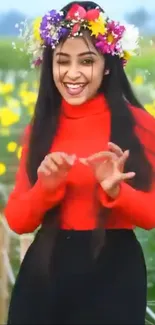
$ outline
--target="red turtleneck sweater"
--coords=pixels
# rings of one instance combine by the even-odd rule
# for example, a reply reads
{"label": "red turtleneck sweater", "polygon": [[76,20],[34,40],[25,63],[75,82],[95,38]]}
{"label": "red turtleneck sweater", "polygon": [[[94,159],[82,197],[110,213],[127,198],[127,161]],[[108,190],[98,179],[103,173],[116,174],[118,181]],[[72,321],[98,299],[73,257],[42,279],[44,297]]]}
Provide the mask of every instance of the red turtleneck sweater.
{"label": "red turtleneck sweater", "polygon": [[[108,228],[126,228],[131,229],[136,226],[148,229],[155,227],[155,192],[146,193],[135,190],[130,186],[125,183],[121,183],[121,190],[117,199],[112,201],[104,192],[96,180],[90,168],[78,162],[72,168],[67,178],[65,187],[60,188],[54,192],[50,192],[42,188],[39,181],[31,188],[26,171],[25,164],[28,151],[28,144],[24,144],[19,169],[17,173],[15,186],[9,198],[5,211],[6,218],[11,229],[20,234],[34,231],[42,222],[45,212],[59,203],[61,204],[60,217],[61,223],[61,227],[65,229],[74,229],[78,230],[95,229],[97,222],[97,215],[98,203],[100,202],[104,208],[109,208],[109,212],[105,227]],[[61,151],[70,154],[75,154],[80,158],[86,157],[100,151],[107,150],[107,146],[110,136],[110,112],[104,97],[101,95],[96,98],[86,103],[79,106],[72,106],[63,101],[62,106],[62,113],[58,132],[50,151]],[[140,109],[131,108],[138,122],[144,121],[149,124],[149,128],[155,130],[155,124],[154,119]],[[144,140],[144,133],[139,132],[139,136]],[[155,145],[147,139],[147,143],[153,147]]]}

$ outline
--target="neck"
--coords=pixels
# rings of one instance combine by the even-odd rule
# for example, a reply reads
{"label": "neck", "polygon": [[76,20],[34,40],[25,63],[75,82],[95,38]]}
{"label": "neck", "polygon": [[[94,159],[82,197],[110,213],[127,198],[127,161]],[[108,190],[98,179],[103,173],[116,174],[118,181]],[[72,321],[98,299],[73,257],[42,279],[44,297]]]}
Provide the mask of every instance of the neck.
{"label": "neck", "polygon": [[73,118],[81,118],[92,115],[100,114],[104,112],[104,111],[108,109],[108,106],[105,97],[102,95],[104,94],[100,94],[82,104],[78,105],[72,105],[67,102],[63,99],[62,102],[62,112],[66,117]]}

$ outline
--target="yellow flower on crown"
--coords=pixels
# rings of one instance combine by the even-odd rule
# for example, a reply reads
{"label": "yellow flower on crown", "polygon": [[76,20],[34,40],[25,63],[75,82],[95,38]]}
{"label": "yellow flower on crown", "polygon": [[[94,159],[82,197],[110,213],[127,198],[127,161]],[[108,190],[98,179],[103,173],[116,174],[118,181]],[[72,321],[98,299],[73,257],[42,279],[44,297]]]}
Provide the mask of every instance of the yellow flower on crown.
{"label": "yellow flower on crown", "polygon": [[34,20],[33,25],[33,34],[36,41],[42,42],[42,40],[40,34],[40,27],[42,19],[42,17],[38,17]]}
{"label": "yellow flower on crown", "polygon": [[128,60],[127,61],[131,58],[131,54],[127,51],[125,51],[124,50],[123,55],[124,60]]}
{"label": "yellow flower on crown", "polygon": [[113,33],[111,33],[107,35],[107,42],[111,44],[115,41],[115,39],[113,35],[111,34]]}
{"label": "yellow flower on crown", "polygon": [[105,34],[107,30],[106,26],[106,22],[103,16],[101,15],[103,14],[100,14],[98,19],[97,19],[94,21],[90,21],[88,27],[92,33],[90,34],[93,35],[96,37],[100,34],[103,35]]}

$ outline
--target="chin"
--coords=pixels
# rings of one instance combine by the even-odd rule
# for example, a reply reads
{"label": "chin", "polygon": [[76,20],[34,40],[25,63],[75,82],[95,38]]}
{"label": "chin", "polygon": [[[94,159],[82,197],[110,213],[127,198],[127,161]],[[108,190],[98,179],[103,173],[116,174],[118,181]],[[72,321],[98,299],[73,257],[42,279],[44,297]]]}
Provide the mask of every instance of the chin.
{"label": "chin", "polygon": [[83,104],[90,99],[88,98],[87,98],[83,96],[84,97],[70,97],[64,98],[68,104],[75,106],[77,106]]}

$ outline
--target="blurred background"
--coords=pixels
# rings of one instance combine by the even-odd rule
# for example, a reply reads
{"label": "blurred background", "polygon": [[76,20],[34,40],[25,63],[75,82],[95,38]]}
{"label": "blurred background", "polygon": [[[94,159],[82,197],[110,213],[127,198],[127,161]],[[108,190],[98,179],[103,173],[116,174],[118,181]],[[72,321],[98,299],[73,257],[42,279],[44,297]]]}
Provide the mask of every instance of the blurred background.
{"label": "blurred background", "polygon": [[[32,19],[39,15],[43,15],[48,10],[52,9],[52,2],[49,0],[45,0],[41,2],[34,0],[29,3],[27,1],[13,0],[1,1],[0,8],[0,324],[4,324],[6,320],[7,311],[10,295],[20,264],[27,249],[33,239],[34,234],[18,236],[9,229],[3,215],[8,196],[14,184],[15,176],[21,153],[21,139],[25,126],[30,120],[33,113],[38,88],[39,72],[31,69],[28,58],[23,51],[23,44],[18,38],[18,32],[15,25],[26,19]],[[155,117],[155,4],[154,0],[135,0],[125,1],[117,0],[117,4],[116,8],[113,1],[100,0],[98,3],[103,7],[108,15],[116,20],[124,20],[139,27],[142,36],[141,41],[141,51],[140,56],[132,59],[125,69],[140,100],[144,105],[146,110]],[[155,324],[155,230],[149,231],[144,231],[137,228],[136,233],[143,247],[147,265],[148,275],[148,304],[146,322],[148,324]],[[56,9],[60,9],[67,1],[57,0],[57,4]],[[16,50],[14,43],[18,45]]]}

